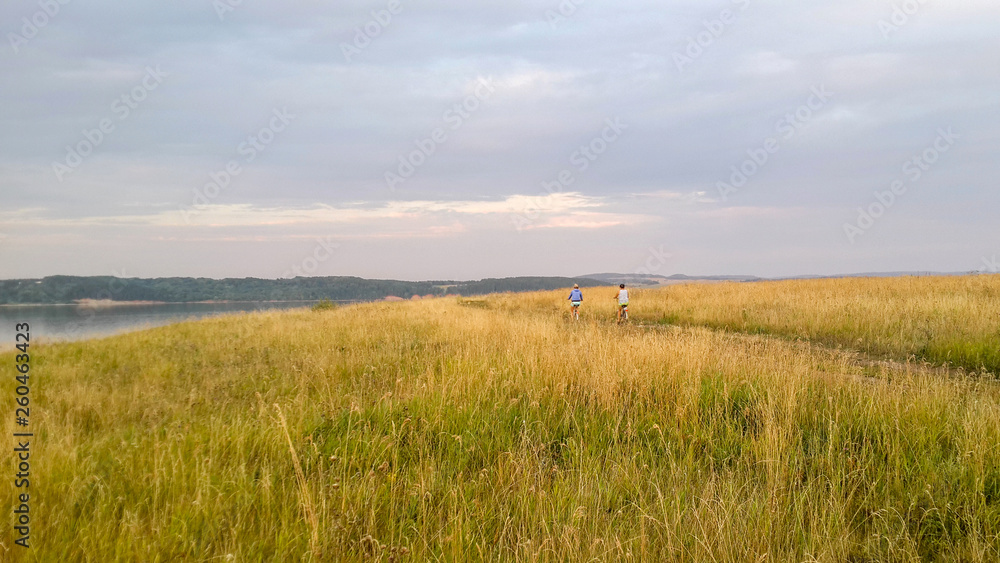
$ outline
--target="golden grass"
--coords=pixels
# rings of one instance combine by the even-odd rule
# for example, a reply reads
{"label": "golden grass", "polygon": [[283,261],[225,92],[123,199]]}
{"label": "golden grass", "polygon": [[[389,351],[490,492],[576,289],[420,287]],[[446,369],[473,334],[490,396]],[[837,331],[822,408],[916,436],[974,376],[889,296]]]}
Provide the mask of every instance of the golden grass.
{"label": "golden grass", "polygon": [[973,276],[836,279],[707,285],[691,284],[673,286],[651,294],[635,312],[646,320],[754,333],[774,334],[846,347],[877,355],[901,358],[911,357],[940,364],[945,363],[971,371],[1000,372],[1000,275]]}
{"label": "golden grass", "polygon": [[[160,328],[106,339],[33,348],[33,424],[38,438],[33,455],[33,549],[22,558],[35,561],[625,560],[674,561],[996,561],[1000,554],[1000,391],[991,378],[939,374],[913,365],[870,365],[860,353],[762,334],[735,333],[699,327],[615,325],[612,289],[587,290],[581,322],[570,322],[564,292],[494,296],[480,300],[444,299],[233,316]],[[633,318],[661,320],[664,312],[698,307],[714,289],[720,301],[753,302],[742,286],[716,285],[634,293]],[[980,320],[967,319],[949,331],[979,331]],[[898,307],[922,310],[901,293]],[[981,295],[966,307],[991,310]],[[815,298],[818,311],[836,311]],[[1,463],[14,467],[9,448]],[[781,285],[784,294],[807,291]],[[967,278],[973,295],[979,279]],[[5,538],[6,557],[16,553]]]}

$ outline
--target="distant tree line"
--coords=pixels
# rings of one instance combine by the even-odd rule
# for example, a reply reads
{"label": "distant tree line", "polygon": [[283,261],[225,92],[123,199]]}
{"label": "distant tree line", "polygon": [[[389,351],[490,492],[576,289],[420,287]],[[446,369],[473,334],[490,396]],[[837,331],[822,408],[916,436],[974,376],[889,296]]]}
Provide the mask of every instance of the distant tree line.
{"label": "distant tree line", "polygon": [[292,279],[231,278],[227,279],[193,278],[120,278],[109,276],[76,277],[72,276],[52,276],[39,279],[0,280],[0,304],[66,304],[86,299],[124,301],[192,302],[203,301],[314,301],[325,299],[336,301],[370,301],[392,296],[408,299],[414,296],[475,295],[502,292],[519,292],[567,288],[578,282],[583,287],[602,285],[597,280],[551,277],[520,277],[463,282],[453,281],[432,281],[414,282],[391,280],[372,280],[355,277],[299,277]]}

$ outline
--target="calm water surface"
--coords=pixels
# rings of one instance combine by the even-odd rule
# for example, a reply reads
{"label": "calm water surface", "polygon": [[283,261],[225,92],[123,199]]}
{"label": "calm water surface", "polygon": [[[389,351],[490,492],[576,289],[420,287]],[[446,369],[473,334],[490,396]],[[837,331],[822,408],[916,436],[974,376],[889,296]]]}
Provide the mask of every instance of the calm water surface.
{"label": "calm water surface", "polygon": [[[182,321],[222,315],[266,310],[299,308],[311,306],[314,302],[293,302],[186,303],[176,304],[124,305],[95,308],[64,305],[0,306],[0,347],[12,340],[16,323],[30,323],[31,341],[80,340],[166,325]],[[10,336],[4,340],[3,334]]]}

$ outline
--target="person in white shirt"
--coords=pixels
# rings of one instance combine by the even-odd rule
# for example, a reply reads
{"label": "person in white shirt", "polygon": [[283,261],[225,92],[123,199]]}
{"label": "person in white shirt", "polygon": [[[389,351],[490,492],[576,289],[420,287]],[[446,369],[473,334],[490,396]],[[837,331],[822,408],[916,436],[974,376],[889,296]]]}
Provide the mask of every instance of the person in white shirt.
{"label": "person in white shirt", "polygon": [[618,319],[619,323],[622,319],[623,313],[627,307],[629,300],[628,292],[625,288],[624,284],[619,284],[618,301]]}

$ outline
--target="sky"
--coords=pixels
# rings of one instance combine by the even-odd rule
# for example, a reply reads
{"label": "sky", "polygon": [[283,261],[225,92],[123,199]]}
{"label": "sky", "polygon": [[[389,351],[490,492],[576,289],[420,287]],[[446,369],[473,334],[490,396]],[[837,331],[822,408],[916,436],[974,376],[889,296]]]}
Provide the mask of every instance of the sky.
{"label": "sky", "polygon": [[246,0],[103,1],[13,0],[0,8],[0,279],[69,275],[248,277],[353,276],[410,280],[619,273],[786,276],[884,271],[997,271],[1000,254],[1000,56],[1000,4],[994,0],[680,1],[519,0],[488,2],[386,0],[284,3]]}

